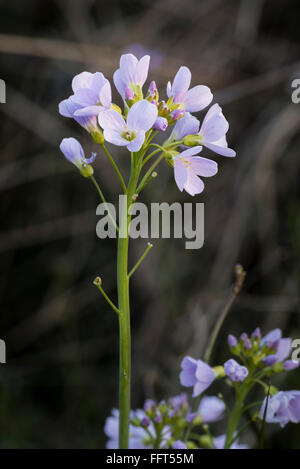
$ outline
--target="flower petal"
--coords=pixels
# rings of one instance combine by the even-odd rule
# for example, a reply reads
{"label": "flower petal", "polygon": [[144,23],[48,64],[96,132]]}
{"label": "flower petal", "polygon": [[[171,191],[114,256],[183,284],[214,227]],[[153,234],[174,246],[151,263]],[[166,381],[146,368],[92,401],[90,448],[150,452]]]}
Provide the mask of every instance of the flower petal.
{"label": "flower petal", "polygon": [[205,146],[216,153],[223,156],[228,157],[234,157],[236,156],[236,152],[234,150],[227,147],[223,147],[212,143],[205,143]]}
{"label": "flower petal", "polygon": [[184,187],[187,180],[187,169],[183,163],[178,157],[175,159],[174,166],[174,173],[175,181],[180,191],[182,192]]}
{"label": "flower petal", "polygon": [[75,112],[80,106],[72,100],[71,96],[70,98],[67,99],[60,102],[59,105],[59,112],[62,116],[67,117],[73,117],[73,116]]}
{"label": "flower petal", "polygon": [[207,86],[199,85],[194,87],[187,92],[184,97],[184,104],[186,111],[192,112],[196,112],[201,110],[208,106],[212,100],[213,96],[210,90]]}
{"label": "flower petal", "polygon": [[181,152],[179,156],[183,158],[188,158],[195,155],[201,151],[203,147],[201,146],[195,146],[187,149],[182,152]]}
{"label": "flower petal", "polygon": [[189,193],[192,197],[193,196],[200,193],[204,190],[204,184],[202,180],[191,171],[188,171],[188,177],[184,187],[185,191]]}
{"label": "flower petal", "polygon": [[139,130],[148,131],[153,125],[156,120],[158,112],[157,107],[146,100],[141,100],[133,105],[130,109],[128,113],[127,120],[128,127],[132,130]]}
{"label": "flower petal", "polygon": [[126,146],[128,143],[128,141],[122,137],[119,131],[114,129],[112,129],[106,128],[108,129],[104,129],[103,135],[105,140],[115,145],[120,146]]}
{"label": "flower petal", "polygon": [[188,67],[184,66],[181,66],[176,74],[172,84],[172,94],[175,103],[179,103],[182,102],[185,94],[189,88],[191,80],[191,73]]}
{"label": "flower petal", "polygon": [[86,158],[85,157],[84,151],[81,145],[75,138],[71,137],[69,138],[65,138],[61,141],[60,148],[60,149],[66,158],[71,162],[77,166],[80,166],[82,161]]}
{"label": "flower petal", "polygon": [[98,116],[99,112],[100,112],[104,109],[102,106],[96,105],[91,105],[93,106],[88,106],[77,110],[74,112],[74,116]]}
{"label": "flower petal", "polygon": [[85,71],[75,76],[72,81],[72,88],[74,93],[78,90],[82,88],[91,88],[94,78],[94,74]]}
{"label": "flower petal", "polygon": [[135,83],[140,85],[142,87],[147,79],[149,66],[150,60],[150,55],[146,55],[140,59],[136,67],[135,76]]}
{"label": "flower petal", "polygon": [[109,109],[111,105],[112,101],[111,86],[108,80],[107,79],[105,83],[102,87],[99,94],[100,101],[101,103],[104,107]]}
{"label": "flower petal", "polygon": [[200,157],[191,157],[190,161],[192,165],[191,170],[196,174],[203,177],[210,177],[215,175],[218,171],[218,166],[216,162],[212,160],[206,158]]}
{"label": "flower petal", "polygon": [[115,71],[113,77],[114,84],[123,100],[125,100],[125,91],[127,86],[123,81],[121,77],[121,73],[119,68],[118,70]]}
{"label": "flower petal", "polygon": [[99,112],[98,120],[99,124],[104,130],[109,129],[117,131],[120,133],[124,128],[126,124],[123,118],[117,111],[113,110],[106,110],[100,113]]}
{"label": "flower petal", "polygon": [[127,149],[132,152],[136,152],[139,151],[143,144],[145,139],[145,133],[143,130],[139,130],[141,131],[138,131],[136,136],[134,140],[133,140],[127,145]]}
{"label": "flower petal", "polygon": [[138,59],[132,54],[125,54],[121,56],[120,61],[120,69],[121,77],[122,81],[128,85],[128,84],[135,83],[135,75],[136,67],[138,63]]}

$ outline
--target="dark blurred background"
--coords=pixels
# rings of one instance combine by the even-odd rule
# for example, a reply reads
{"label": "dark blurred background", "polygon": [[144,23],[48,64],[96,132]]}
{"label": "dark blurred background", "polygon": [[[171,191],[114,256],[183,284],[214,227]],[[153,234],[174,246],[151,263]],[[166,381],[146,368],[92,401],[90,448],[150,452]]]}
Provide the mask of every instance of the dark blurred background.
{"label": "dark blurred background", "polygon": [[[116,244],[114,240],[98,240],[95,233],[97,193],[62,156],[58,147],[62,137],[78,137],[87,151],[98,151],[95,167],[96,176],[108,200],[116,201],[119,187],[108,161],[82,128],[74,122],[58,115],[58,102],[71,95],[71,77],[85,70],[102,71],[110,80],[122,53],[132,50],[138,57],[150,52],[152,63],[149,79],[156,79],[162,97],[167,82],[182,64],[191,67],[193,83],[210,86],[230,123],[229,145],[237,150],[237,159],[228,159],[205,152],[220,163],[219,175],[207,181],[205,192],[196,198],[205,204],[205,246],[199,250],[184,250],[184,240],[154,240],[154,247],[132,282],[133,366],[133,407],[141,406],[145,397],[163,398],[180,392],[178,376],[180,361],[184,355],[202,356],[210,332],[231,291],[236,263],[241,263],[248,273],[244,287],[223,327],[213,358],[213,364],[219,364],[229,357],[226,339],[228,333],[250,332],[259,325],[264,333],[275,327],[283,328],[285,336],[300,338],[299,303],[300,219],[299,188],[300,158],[300,106],[291,102],[291,81],[300,76],[300,6],[298,0],[112,0],[106,1],[88,0],[0,1],[0,47],[1,77],[7,84],[7,103],[0,104],[1,118],[0,138],[1,146],[0,182],[1,230],[0,241],[1,263],[1,307],[0,336],[7,344],[7,365],[0,365],[0,447],[5,448],[86,448],[105,447],[103,424],[112,407],[117,405],[118,351],[118,330],[116,318],[92,283],[94,276],[101,275],[108,294],[116,299]],[[169,167],[161,165],[158,177],[144,192],[143,201],[197,201],[178,191]],[[274,448],[300,448],[300,426],[290,424],[282,431],[276,424],[268,427],[268,445]],[[300,389],[299,370],[273,380],[284,389]],[[130,262],[134,263],[144,249],[145,240],[131,242]],[[126,152],[120,150],[116,159],[127,176],[129,162]],[[255,446],[255,431],[249,430],[246,440]],[[219,433],[224,430],[222,422],[215,430]]]}

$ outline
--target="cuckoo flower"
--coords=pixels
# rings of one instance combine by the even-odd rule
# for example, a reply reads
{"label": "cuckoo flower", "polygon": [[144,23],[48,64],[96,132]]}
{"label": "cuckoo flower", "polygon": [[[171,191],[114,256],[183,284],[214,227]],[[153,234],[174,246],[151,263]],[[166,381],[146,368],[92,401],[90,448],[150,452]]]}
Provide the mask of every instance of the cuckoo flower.
{"label": "cuckoo flower", "polygon": [[203,148],[199,146],[194,147],[184,151],[174,158],[174,174],[176,183],[180,191],[184,190],[193,196],[202,192],[204,188],[204,182],[197,176],[208,177],[214,176],[217,173],[218,169],[217,163],[211,160],[202,157],[194,156]]}
{"label": "cuckoo flower", "polygon": [[220,420],[223,416],[225,409],[225,405],[222,400],[215,396],[204,396],[201,400],[198,410],[198,414],[200,414],[203,423],[209,423],[214,422]]}
{"label": "cuckoo flower", "polygon": [[[268,404],[266,414],[266,422],[271,423],[279,423],[282,428],[289,422],[298,423],[300,422],[300,391],[296,391],[282,391],[276,394],[268,400]],[[260,418],[263,419],[267,400],[267,398],[265,398],[260,411]]]}
{"label": "cuckoo flower", "polygon": [[196,360],[188,356],[183,359],[181,366],[182,370],[180,374],[180,381],[182,386],[189,387],[193,387],[193,398],[199,395],[209,387],[214,380],[216,376],[212,368],[204,362],[200,360]]}
{"label": "cuckoo flower", "polygon": [[202,144],[213,151],[223,156],[232,157],[236,156],[236,152],[228,147],[226,138],[226,134],[229,128],[228,122],[224,116],[221,108],[218,104],[214,104],[208,111],[205,116],[200,129],[199,135],[201,139],[201,144]]}
{"label": "cuckoo flower", "polygon": [[232,359],[230,359],[224,363],[224,370],[226,375],[234,382],[243,382],[248,375],[248,371],[246,367],[245,366],[241,366],[236,360]]}
{"label": "cuckoo flower", "polygon": [[191,81],[191,73],[188,67],[182,66],[178,71],[174,79],[172,84],[168,81],[167,90],[167,94],[169,98],[171,97],[173,98],[173,102],[181,108],[188,112],[196,112],[201,110],[208,106],[212,100],[213,96],[210,90],[207,86],[199,85],[194,87],[189,90],[189,88]]}
{"label": "cuckoo flower", "polygon": [[274,353],[265,357],[263,361],[265,365],[270,366],[277,362],[281,362],[285,360],[289,355],[291,351],[291,342],[292,342],[290,338],[282,338],[282,331],[279,329],[275,329],[270,331],[267,335],[263,337],[261,341],[261,345],[265,345],[270,348],[274,350]]}
{"label": "cuckoo flower", "polygon": [[125,102],[127,94],[128,97],[128,89],[132,91],[136,95],[140,98],[142,97],[142,88],[147,78],[150,59],[150,55],[145,55],[139,60],[132,54],[125,54],[121,56],[120,63],[120,68],[116,70],[113,77],[114,83],[119,93]]}
{"label": "cuckoo flower", "polygon": [[198,133],[200,125],[200,123],[198,119],[190,114],[191,113],[185,113],[183,117],[177,121],[171,134],[169,138],[169,142],[181,140],[182,139],[188,135],[190,135]]}
{"label": "cuckoo flower", "polygon": [[92,153],[90,158],[86,158],[82,146],[75,138],[71,137],[69,138],[64,138],[60,145],[60,149],[66,158],[78,168],[82,174],[87,177],[93,175],[93,168],[89,165],[94,162],[97,153]]}
{"label": "cuckoo flower", "polygon": [[90,132],[97,130],[97,116],[102,110],[111,108],[111,89],[109,81],[104,76],[102,73],[97,72],[93,74],[88,72],[83,72],[74,77],[72,83],[72,87],[74,94],[59,104],[59,111],[62,116],[73,118],[82,126]]}
{"label": "cuckoo flower", "polygon": [[151,128],[155,122],[157,117],[157,108],[146,100],[142,100],[134,104],[130,109],[127,116],[127,122],[116,110],[109,110],[101,112],[98,117],[99,124],[104,129],[104,138],[109,142],[119,146],[126,146],[129,151],[136,152],[142,147],[145,139],[145,132]]}

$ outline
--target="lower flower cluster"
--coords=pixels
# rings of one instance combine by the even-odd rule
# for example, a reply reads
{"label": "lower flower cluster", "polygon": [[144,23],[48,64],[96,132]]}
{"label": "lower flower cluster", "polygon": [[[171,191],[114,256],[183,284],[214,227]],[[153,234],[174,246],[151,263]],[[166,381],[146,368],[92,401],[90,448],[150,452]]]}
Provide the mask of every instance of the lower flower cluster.
{"label": "lower flower cluster", "polygon": [[[243,421],[247,410],[247,419],[249,419],[249,409],[253,410],[249,421],[275,423],[283,427],[289,422],[300,423],[300,391],[280,391],[269,383],[271,377],[275,374],[297,368],[300,364],[289,359],[291,351],[291,338],[282,338],[281,329],[275,329],[263,337],[258,327],[249,337],[245,332],[238,339],[232,335],[228,335],[228,344],[231,352],[235,357],[227,360],[223,365],[213,367],[201,360],[187,356],[182,360],[179,378],[182,386],[192,389],[192,400],[191,404],[186,393],[158,402],[151,399],[146,400],[143,408],[131,412],[129,445],[130,449],[166,448],[183,449],[211,448],[218,449],[247,449],[248,445],[239,443],[238,437],[246,425]],[[118,449],[119,417],[118,409],[114,409],[111,416],[106,419],[105,432],[108,438],[107,448]],[[215,396],[202,395],[215,381],[222,380],[235,392],[235,401],[229,408],[222,394]],[[218,436],[213,435],[210,425],[227,417],[227,432]],[[263,390],[261,401],[253,403],[248,401],[250,391],[258,384]],[[268,383],[264,381],[267,377]]]}

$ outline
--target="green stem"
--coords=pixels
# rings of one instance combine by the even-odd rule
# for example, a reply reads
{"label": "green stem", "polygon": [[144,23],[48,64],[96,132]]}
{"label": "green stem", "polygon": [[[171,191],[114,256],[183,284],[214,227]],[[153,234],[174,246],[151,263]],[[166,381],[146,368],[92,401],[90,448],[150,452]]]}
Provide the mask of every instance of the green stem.
{"label": "green stem", "polygon": [[114,160],[104,144],[101,145],[103,149],[110,161],[119,179],[123,190],[126,195],[127,191],[127,188],[123,178]]}
{"label": "green stem", "polygon": [[164,156],[163,152],[156,160],[154,163],[147,172],[142,179],[138,187],[136,192],[139,193],[142,188],[144,187],[145,183],[147,180],[151,175],[153,171],[163,158]]}
{"label": "green stem", "polygon": [[90,178],[92,181],[102,201],[113,224],[113,225],[117,232],[118,231],[118,227],[115,220],[110,211],[108,207],[107,203],[101,190],[99,185],[93,175]]}
{"label": "green stem", "polygon": [[129,285],[128,268],[129,227],[130,219],[128,212],[129,207],[132,202],[132,196],[135,194],[141,167],[139,154],[134,154],[132,160],[131,174],[127,191],[127,198],[124,199],[124,203],[122,211],[122,217],[118,241],[117,276],[119,317],[120,351],[119,388],[119,449],[128,449],[130,412],[131,382],[131,342],[130,319]]}
{"label": "green stem", "polygon": [[243,384],[237,392],[237,396],[235,404],[233,410],[230,415],[229,421],[226,434],[226,441],[223,449],[229,449],[234,439],[234,435],[236,431],[238,425],[243,412],[244,404],[245,399],[251,387],[248,382],[244,382]]}
{"label": "green stem", "polygon": [[131,270],[128,275],[129,280],[130,278],[134,273],[142,262],[148,253],[149,251],[153,246],[151,243],[148,243],[147,247],[143,254],[140,258],[136,264]]}

